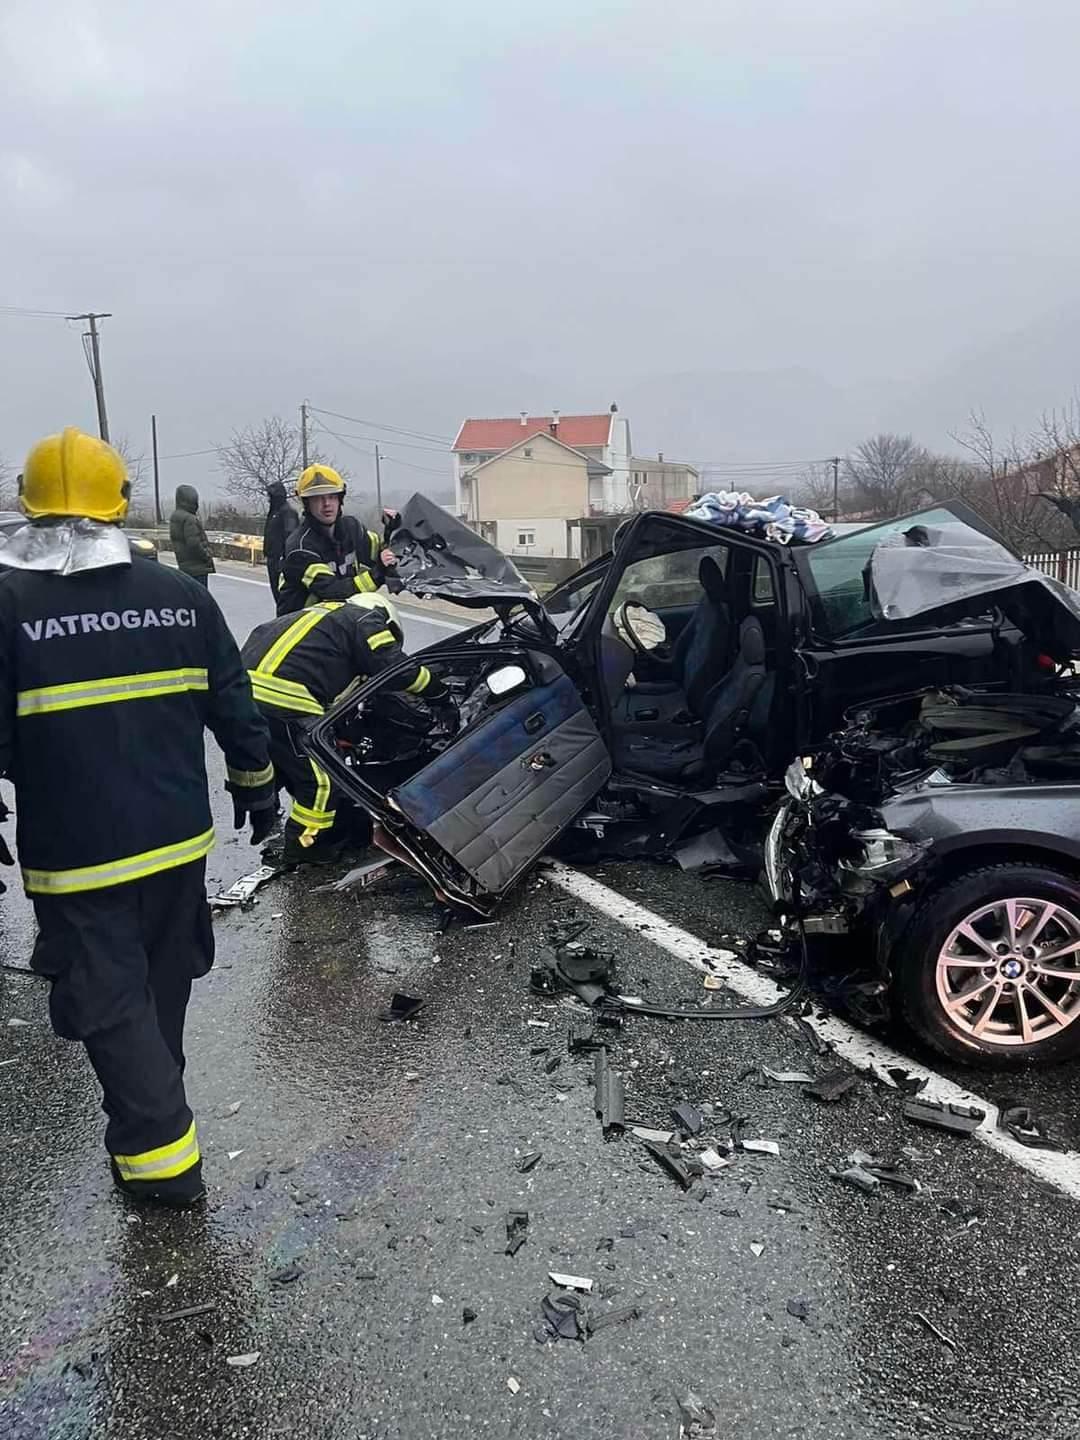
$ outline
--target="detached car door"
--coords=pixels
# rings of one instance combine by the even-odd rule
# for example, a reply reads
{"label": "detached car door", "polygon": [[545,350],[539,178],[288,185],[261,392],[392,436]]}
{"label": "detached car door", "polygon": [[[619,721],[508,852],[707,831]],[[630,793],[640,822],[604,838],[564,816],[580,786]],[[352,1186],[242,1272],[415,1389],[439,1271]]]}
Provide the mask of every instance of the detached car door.
{"label": "detached car door", "polygon": [[386,707],[399,666],[368,682],[310,729],[306,746],[343,792],[376,819],[375,843],[421,871],[448,898],[485,914],[605,784],[612,770],[609,752],[575,684],[552,655],[523,648],[485,646],[425,654],[425,662],[452,686],[461,704],[463,726],[453,738],[421,740],[411,761],[364,760],[364,736],[386,749],[396,698]]}

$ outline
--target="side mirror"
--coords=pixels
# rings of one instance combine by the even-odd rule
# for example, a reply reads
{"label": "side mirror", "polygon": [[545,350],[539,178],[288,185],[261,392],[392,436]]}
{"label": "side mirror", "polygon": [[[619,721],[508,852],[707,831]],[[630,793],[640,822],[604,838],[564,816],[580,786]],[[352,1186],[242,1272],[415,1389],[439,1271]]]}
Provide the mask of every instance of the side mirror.
{"label": "side mirror", "polygon": [[485,678],[485,683],[492,696],[497,698],[507,695],[527,683],[528,677],[523,667],[516,665],[507,665],[493,671]]}

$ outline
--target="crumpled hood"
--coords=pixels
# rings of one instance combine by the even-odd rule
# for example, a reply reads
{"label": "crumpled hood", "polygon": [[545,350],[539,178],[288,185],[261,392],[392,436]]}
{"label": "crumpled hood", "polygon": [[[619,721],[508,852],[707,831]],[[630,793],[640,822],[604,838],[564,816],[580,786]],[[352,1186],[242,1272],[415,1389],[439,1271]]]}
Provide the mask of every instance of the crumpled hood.
{"label": "crumpled hood", "polygon": [[0,567],[56,573],[66,575],[92,570],[131,564],[131,551],[127,536],[118,527],[84,518],[46,524],[29,522],[6,535],[0,532]]}
{"label": "crumpled hood", "polygon": [[199,498],[197,490],[193,487],[188,485],[179,485],[175,493],[175,505],[177,509],[181,509],[193,514],[197,513],[199,506]]}
{"label": "crumpled hood", "polygon": [[414,494],[406,505],[388,544],[398,560],[396,574],[404,589],[414,594],[440,596],[463,604],[485,605],[513,599],[535,598],[535,593],[510,560],[501,552],[424,495]]}
{"label": "crumpled hood", "polygon": [[1024,563],[1003,545],[959,520],[932,526],[914,524],[911,529],[888,537],[875,547],[869,563],[872,608],[878,617],[887,621],[904,620],[941,611],[951,617],[982,614],[995,605],[1032,641],[1058,659],[1080,653],[1080,593]]}

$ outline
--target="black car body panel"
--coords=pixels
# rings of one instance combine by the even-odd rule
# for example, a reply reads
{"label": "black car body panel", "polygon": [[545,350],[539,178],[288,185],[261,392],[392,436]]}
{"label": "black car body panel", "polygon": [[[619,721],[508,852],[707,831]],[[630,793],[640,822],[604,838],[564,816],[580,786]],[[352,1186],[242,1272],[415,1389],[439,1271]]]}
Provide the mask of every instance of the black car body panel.
{"label": "black car body panel", "polygon": [[[660,854],[686,835],[718,825],[730,834],[759,822],[762,796],[780,780],[791,757],[821,745],[852,704],[926,686],[989,685],[1019,691],[1046,685],[1052,677],[1023,631],[979,592],[930,615],[890,621],[876,612],[870,562],[882,540],[921,525],[988,539],[1006,556],[1020,584],[1050,594],[993,536],[969,523],[961,507],[947,506],[802,548],[667,513],[640,513],[621,529],[614,552],[587,566],[540,601],[508,561],[451,516],[426,502],[410,503],[389,539],[398,549],[402,589],[494,609],[498,617],[424,650],[424,661],[446,681],[462,708],[462,729],[455,736],[423,723],[424,705],[391,695],[385,674],[361,687],[310,729],[307,745],[349,796],[377,819],[379,844],[408,854],[443,894],[474,910],[489,910],[542,849],[575,821],[600,842],[619,836],[618,853]],[[663,621],[668,643],[651,651],[626,632],[627,606],[642,608]],[[749,622],[762,640],[766,683],[749,686],[745,707],[738,698],[748,662],[740,650]],[[526,678],[510,698],[489,694],[488,677],[507,666],[520,666]],[[704,662],[715,664],[709,687],[695,697],[692,684]],[[566,722],[571,740],[554,748],[540,743]],[[454,771],[464,756],[471,777],[465,789]],[[1067,622],[1057,638],[1070,640]]]}

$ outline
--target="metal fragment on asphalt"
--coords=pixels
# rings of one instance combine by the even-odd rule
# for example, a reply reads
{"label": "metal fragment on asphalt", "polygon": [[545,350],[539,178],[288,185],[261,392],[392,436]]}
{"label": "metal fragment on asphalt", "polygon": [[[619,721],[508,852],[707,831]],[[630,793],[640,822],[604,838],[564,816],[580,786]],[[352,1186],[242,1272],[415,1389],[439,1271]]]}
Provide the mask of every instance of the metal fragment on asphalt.
{"label": "metal fragment on asphalt", "polygon": [[958,1348],[955,1340],[944,1332],[922,1312],[913,1312],[916,1319],[936,1338],[943,1344],[954,1351]]}
{"label": "metal fragment on asphalt", "polygon": [[209,898],[208,903],[211,910],[222,910],[235,907],[246,907],[251,904],[256,891],[279,873],[277,867],[264,865],[240,878],[218,894]]}
{"label": "metal fragment on asphalt", "polygon": [[194,1306],[163,1313],[157,1316],[158,1323],[170,1323],[211,1313],[217,1308],[215,1303],[205,1303]]}
{"label": "metal fragment on asphalt", "polygon": [[549,1278],[552,1283],[563,1289],[578,1291],[585,1293],[591,1293],[595,1282],[590,1278],[555,1272],[549,1272]]}

